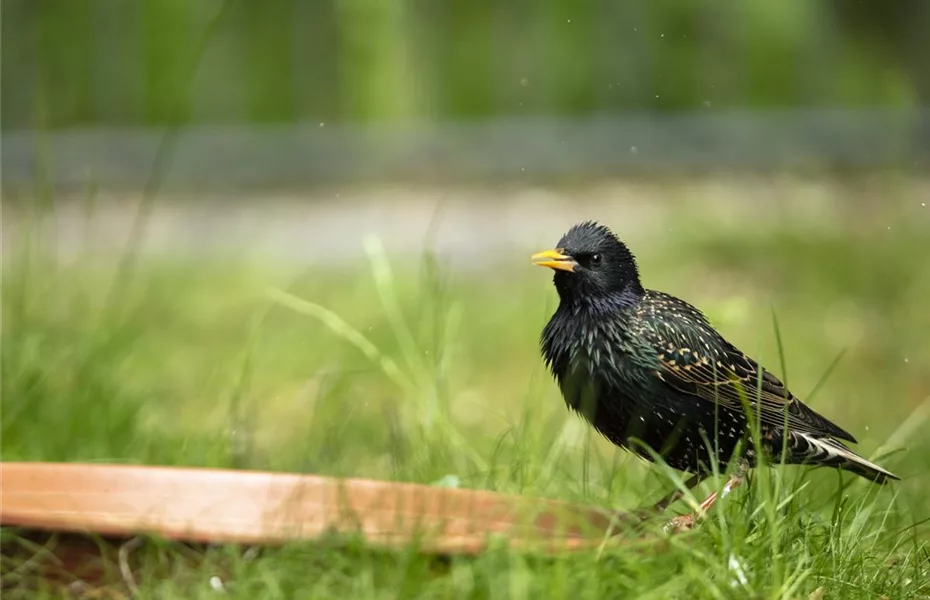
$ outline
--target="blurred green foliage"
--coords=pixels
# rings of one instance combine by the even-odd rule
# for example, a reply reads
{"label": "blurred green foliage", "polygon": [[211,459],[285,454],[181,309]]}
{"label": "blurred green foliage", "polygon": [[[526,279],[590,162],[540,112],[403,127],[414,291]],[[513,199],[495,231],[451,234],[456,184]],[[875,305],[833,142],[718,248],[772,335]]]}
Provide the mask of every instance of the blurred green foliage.
{"label": "blurred green foliage", "polygon": [[[377,0],[135,0],[6,0],[2,17],[3,127],[156,124],[188,119],[194,122],[393,121],[408,119],[466,119],[499,115],[572,115],[625,110],[662,111],[712,107],[914,106],[930,96],[930,75],[922,63],[922,39],[930,28],[930,3],[918,0],[848,2],[795,0],[696,1],[534,0],[493,1]],[[190,78],[199,44],[218,17],[195,77]]]}

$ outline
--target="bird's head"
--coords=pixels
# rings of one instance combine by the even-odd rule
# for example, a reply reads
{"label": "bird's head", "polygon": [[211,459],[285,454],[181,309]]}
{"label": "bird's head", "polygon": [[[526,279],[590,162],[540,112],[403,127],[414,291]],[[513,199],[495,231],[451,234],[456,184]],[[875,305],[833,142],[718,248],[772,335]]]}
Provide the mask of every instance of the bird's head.
{"label": "bird's head", "polygon": [[555,249],[541,252],[532,256],[534,264],[555,270],[554,283],[562,300],[568,301],[612,298],[624,303],[638,302],[644,292],[634,257],[626,245],[615,236],[607,227],[591,221],[574,225],[559,241]]}

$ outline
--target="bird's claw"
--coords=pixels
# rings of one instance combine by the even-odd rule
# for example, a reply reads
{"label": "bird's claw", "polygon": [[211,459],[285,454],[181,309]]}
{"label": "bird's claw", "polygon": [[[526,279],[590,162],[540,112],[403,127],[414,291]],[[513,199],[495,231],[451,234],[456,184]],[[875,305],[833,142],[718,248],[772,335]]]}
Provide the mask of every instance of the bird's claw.
{"label": "bird's claw", "polygon": [[695,515],[691,514],[684,515],[681,515],[674,518],[669,521],[663,526],[666,533],[678,533],[692,530],[695,524]]}

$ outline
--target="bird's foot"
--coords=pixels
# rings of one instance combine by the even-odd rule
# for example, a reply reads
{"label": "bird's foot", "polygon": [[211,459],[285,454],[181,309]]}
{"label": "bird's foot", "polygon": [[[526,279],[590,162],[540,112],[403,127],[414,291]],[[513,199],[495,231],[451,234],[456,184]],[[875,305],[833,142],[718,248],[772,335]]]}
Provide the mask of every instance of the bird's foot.
{"label": "bird's foot", "polygon": [[696,513],[692,513],[690,514],[680,515],[666,522],[663,528],[666,533],[679,533],[692,530],[695,524]]}
{"label": "bird's foot", "polygon": [[657,502],[651,509],[652,513],[659,514],[663,512],[673,503],[685,495],[685,490],[690,490],[697,486],[707,476],[699,472],[687,480],[684,484],[684,490],[677,488]]}
{"label": "bird's foot", "polygon": [[699,506],[694,512],[688,514],[680,515],[672,519],[665,524],[664,529],[667,533],[678,533],[692,530],[699,519],[704,517],[709,509],[715,502],[718,496],[717,492],[712,492]]}
{"label": "bird's foot", "polygon": [[678,516],[670,520],[663,526],[666,533],[678,533],[692,530],[696,524],[698,520],[704,516],[709,508],[714,504],[718,496],[717,492],[713,492],[699,505],[698,509],[691,513]]}
{"label": "bird's foot", "polygon": [[714,504],[719,496],[726,496],[734,489],[743,484],[748,468],[745,463],[741,463],[739,469],[728,480],[719,495],[716,491],[710,493],[700,504],[696,511],[692,513],[676,517],[667,522],[664,528],[667,533],[674,533],[691,530],[694,526],[699,518],[702,518]]}

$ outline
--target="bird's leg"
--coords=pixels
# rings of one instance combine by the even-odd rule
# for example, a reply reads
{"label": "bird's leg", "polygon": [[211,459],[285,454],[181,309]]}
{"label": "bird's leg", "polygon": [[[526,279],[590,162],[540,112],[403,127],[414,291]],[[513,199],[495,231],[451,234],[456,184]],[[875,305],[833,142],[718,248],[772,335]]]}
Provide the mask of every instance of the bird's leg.
{"label": "bird's leg", "polygon": [[[677,486],[674,490],[662,498],[652,506],[636,510],[633,514],[641,521],[648,519],[653,516],[664,512],[666,508],[683,496],[684,492]],[[691,490],[701,482],[707,475],[699,473],[694,475],[685,482],[683,486],[686,490]]]}
{"label": "bird's leg", "polygon": [[719,496],[726,496],[734,489],[740,486],[744,481],[749,469],[749,464],[745,461],[740,461],[737,471],[730,477],[720,493],[716,491],[712,492],[702,501],[697,510],[692,513],[676,517],[668,522],[665,527],[666,531],[674,532],[686,530],[690,530],[693,526],[696,520],[704,515],[714,504]]}
{"label": "bird's leg", "polygon": [[[685,492],[676,487],[675,489],[660,500],[652,507],[652,510],[657,513],[664,512],[665,509],[683,496]],[[687,480],[684,485],[685,490],[690,490],[697,486],[702,481],[706,478],[706,475],[701,473],[697,473]]]}

